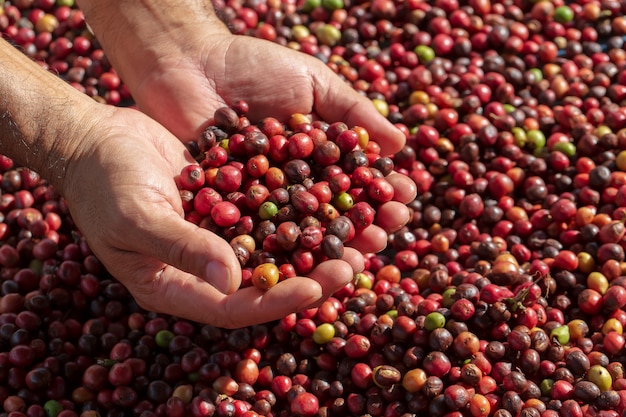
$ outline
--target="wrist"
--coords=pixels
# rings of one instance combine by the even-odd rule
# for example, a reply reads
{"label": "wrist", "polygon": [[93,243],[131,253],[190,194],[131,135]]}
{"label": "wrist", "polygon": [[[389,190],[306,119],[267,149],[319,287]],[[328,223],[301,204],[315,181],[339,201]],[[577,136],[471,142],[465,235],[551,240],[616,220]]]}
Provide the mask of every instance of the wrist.
{"label": "wrist", "polygon": [[58,189],[62,190],[68,164],[78,149],[82,139],[89,126],[81,122],[89,115],[98,114],[97,106],[102,106],[78,91],[54,75],[46,71],[5,41],[0,40],[0,137],[0,152],[15,160],[19,165],[26,166],[36,171]]}

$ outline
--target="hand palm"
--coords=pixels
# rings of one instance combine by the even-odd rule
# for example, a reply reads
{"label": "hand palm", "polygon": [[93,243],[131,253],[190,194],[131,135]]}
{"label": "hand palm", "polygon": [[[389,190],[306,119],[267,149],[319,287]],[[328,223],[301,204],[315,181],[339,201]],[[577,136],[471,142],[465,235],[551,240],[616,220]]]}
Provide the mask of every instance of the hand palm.
{"label": "hand palm", "polygon": [[[396,153],[405,141],[402,133],[395,129],[375,109],[370,100],[357,93],[319,60],[311,56],[265,40],[241,36],[226,36],[220,39],[211,38],[210,47],[196,48],[182,59],[178,53],[162,59],[159,71],[154,71],[135,88],[135,97],[140,108],[161,123],[182,140],[194,140],[208,123],[217,108],[234,104],[238,100],[245,100],[250,106],[249,117],[253,122],[270,115],[284,121],[293,113],[315,113],[327,122],[342,121],[351,126],[360,125],[366,128],[372,137],[377,138],[385,153]],[[198,41],[194,44],[209,45],[209,42]]]}
{"label": "hand palm", "polygon": [[[294,112],[309,113],[313,110],[313,70],[319,70],[323,64],[315,59],[283,47],[253,38],[234,37],[218,42],[212,40],[211,49],[197,52],[194,59],[182,61],[178,58],[172,59],[172,63],[165,66],[166,70],[151,75],[141,83],[135,94],[138,106],[173,132],[177,137],[190,140],[195,139],[202,129],[209,121],[216,109],[243,99],[249,104],[251,111],[250,118],[256,120],[268,116],[286,118]],[[303,65],[303,61],[294,60],[294,53],[300,58],[306,58],[307,65]]]}

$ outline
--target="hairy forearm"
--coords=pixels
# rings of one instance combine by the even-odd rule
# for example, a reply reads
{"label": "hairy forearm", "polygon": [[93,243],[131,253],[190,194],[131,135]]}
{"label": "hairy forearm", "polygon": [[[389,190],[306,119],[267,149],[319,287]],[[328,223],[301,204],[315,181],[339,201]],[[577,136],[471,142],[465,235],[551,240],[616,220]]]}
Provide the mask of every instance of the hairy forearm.
{"label": "hairy forearm", "polygon": [[68,161],[79,140],[81,125],[79,119],[95,102],[41,67],[5,41],[0,39],[0,153],[9,156],[21,165],[34,169],[54,185],[61,189]]}
{"label": "hairy forearm", "polygon": [[189,47],[188,37],[190,33],[228,33],[227,28],[216,15],[210,0],[191,0],[183,2],[176,0],[113,0],[109,1],[93,0],[80,0],[76,2],[84,12],[86,20],[98,39],[113,66],[131,90],[138,85],[146,74],[160,65],[169,56],[183,57],[196,51],[185,50]]}

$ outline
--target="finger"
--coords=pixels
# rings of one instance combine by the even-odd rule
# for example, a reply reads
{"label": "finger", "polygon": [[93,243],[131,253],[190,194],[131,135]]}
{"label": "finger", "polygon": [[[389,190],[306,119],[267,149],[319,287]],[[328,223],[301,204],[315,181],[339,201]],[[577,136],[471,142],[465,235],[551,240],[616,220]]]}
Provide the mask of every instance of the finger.
{"label": "finger", "polygon": [[[354,274],[363,270],[362,261],[362,255],[353,249],[347,248],[343,259],[339,260],[329,260],[324,262],[319,265],[309,274],[309,278],[318,282],[322,290],[322,295],[316,300],[308,304],[306,308],[318,306],[324,301],[354,279]],[[350,264],[357,255],[361,258],[360,266]],[[356,267],[359,269],[354,269]]]}
{"label": "finger", "polygon": [[375,220],[375,224],[383,229],[387,233],[393,233],[405,226],[410,221],[411,213],[408,207],[403,203],[396,201],[390,201],[380,206],[377,210]]}
{"label": "finger", "polygon": [[226,328],[237,328],[277,320],[294,311],[301,311],[320,299],[323,293],[321,285],[315,280],[304,277],[296,277],[285,280],[266,291],[253,287],[243,288],[227,296],[220,292],[207,282],[193,275],[168,266],[162,272],[149,291],[145,289],[138,292],[137,300],[143,307],[153,311],[166,311],[174,316]]}
{"label": "finger", "polygon": [[417,187],[415,183],[411,178],[396,172],[391,172],[386,178],[393,187],[394,189],[394,200],[406,204],[412,202],[416,198],[417,192]]}
{"label": "finger", "polygon": [[330,72],[330,79],[315,82],[315,86],[327,86],[323,91],[315,91],[315,112],[328,122],[343,121],[350,126],[361,126],[367,130],[371,139],[377,142],[381,146],[381,155],[391,155],[401,150],[406,141],[405,135],[385,118],[375,107],[369,99],[359,94],[334,74]]}
{"label": "finger", "polygon": [[345,247],[344,250],[344,254],[341,259],[346,262],[350,265],[354,273],[362,272],[364,269],[364,261],[362,253],[355,249],[351,247]]}
{"label": "finger", "polygon": [[219,236],[190,222],[175,214],[156,217],[152,223],[132,236],[137,236],[132,246],[142,249],[136,252],[145,253],[175,268],[192,274],[206,281],[225,294],[231,293],[237,290],[241,283],[241,267],[230,245]]}
{"label": "finger", "polygon": [[269,290],[265,291],[252,287],[243,288],[230,295],[224,295],[207,283],[191,275],[170,267],[166,268],[159,278],[159,283],[151,298],[160,300],[161,310],[173,311],[172,315],[204,323],[210,323],[219,327],[236,328],[277,320],[295,311],[301,311],[324,300],[352,280],[354,273],[350,264],[341,260],[330,260],[321,264],[307,277],[293,277],[280,282]]}
{"label": "finger", "polygon": [[362,253],[376,253],[381,251],[386,248],[388,235],[402,228],[409,222],[411,215],[410,211],[406,205],[402,203],[394,201],[390,201],[377,209],[375,223],[362,230],[357,232],[356,236],[349,242],[349,246],[358,250]]}
{"label": "finger", "polygon": [[353,279],[354,272],[350,264],[342,260],[328,260],[319,265],[306,277],[299,277],[287,278],[265,292],[253,287],[244,288],[224,298],[223,309],[216,313],[221,320],[226,322],[229,327],[237,327],[254,323],[260,323],[279,319],[291,313],[307,309],[314,305],[318,305]]}
{"label": "finger", "polygon": [[371,225],[357,232],[355,236],[348,244],[348,246],[362,253],[376,253],[381,251],[386,248],[388,237],[384,229],[376,225]]}

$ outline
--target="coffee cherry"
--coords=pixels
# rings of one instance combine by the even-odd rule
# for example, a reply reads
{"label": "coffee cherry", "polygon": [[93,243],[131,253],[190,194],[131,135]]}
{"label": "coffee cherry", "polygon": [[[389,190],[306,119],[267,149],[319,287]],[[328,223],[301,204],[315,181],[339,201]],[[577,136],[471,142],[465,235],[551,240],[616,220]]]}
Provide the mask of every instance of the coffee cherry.
{"label": "coffee cherry", "polygon": [[280,276],[279,268],[275,265],[270,263],[265,263],[255,267],[253,271],[251,276],[251,280],[254,286],[262,290],[267,290],[274,286],[274,285],[278,283]]}
{"label": "coffee cherry", "polygon": [[[383,155],[376,136],[363,128],[299,113],[283,119],[262,115],[241,99],[206,116],[211,123],[187,149],[197,163],[183,168],[175,178],[187,220],[228,240],[242,267],[243,287],[251,285],[255,268],[268,263],[278,270],[278,280],[310,272],[322,261],[341,258],[344,246],[358,246],[378,222],[388,224],[378,211],[382,204],[403,198],[389,174],[408,176],[416,182],[417,198],[406,204],[411,216],[406,227],[390,234],[384,254],[364,254],[364,270],[321,305],[288,316],[278,322],[232,331],[144,311],[108,276],[68,216],[67,205],[44,179],[0,154],[0,345],[0,391],[5,414],[34,416],[117,415],[124,409],[137,415],[327,415],[542,416],[598,414],[616,416],[624,413],[623,328],[626,324],[623,237],[626,200],[626,146],[624,10],[617,1],[575,3],[521,2],[503,4],[481,0],[439,0],[427,3],[378,0],[366,5],[352,2],[308,0],[299,6],[256,1],[243,6],[217,0],[215,10],[234,33],[260,37],[316,57],[366,99],[407,137],[405,147],[394,155]],[[132,96],[92,36],[86,33],[84,17],[71,0],[20,0],[0,5],[0,32],[25,54],[95,100],[113,105],[132,105]]]}

